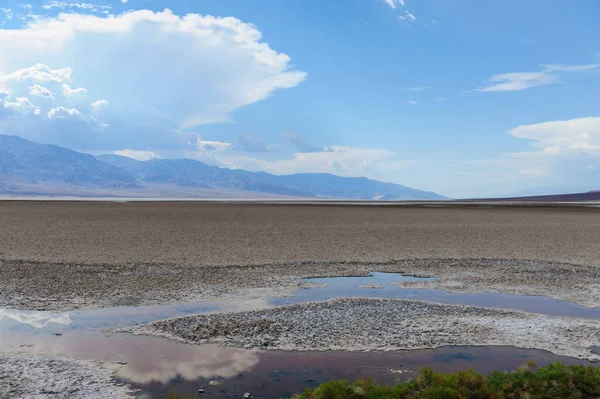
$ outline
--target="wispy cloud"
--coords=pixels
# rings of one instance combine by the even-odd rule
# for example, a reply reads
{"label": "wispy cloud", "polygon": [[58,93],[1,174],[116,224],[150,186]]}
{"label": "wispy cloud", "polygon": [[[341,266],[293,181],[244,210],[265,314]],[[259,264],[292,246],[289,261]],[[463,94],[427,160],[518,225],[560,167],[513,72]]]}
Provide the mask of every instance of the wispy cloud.
{"label": "wispy cloud", "polygon": [[582,71],[586,71],[598,68],[600,68],[600,64],[575,65],[564,65],[548,64],[543,65],[544,70],[549,72],[558,71],[577,72]]}
{"label": "wispy cloud", "polygon": [[418,92],[428,90],[432,88],[428,86],[420,86],[418,87],[414,87],[402,89],[402,91],[409,92]]}
{"label": "wispy cloud", "polygon": [[550,85],[558,82],[561,76],[559,72],[580,72],[592,70],[600,67],[600,64],[576,65],[555,65],[547,64],[542,66],[542,70],[538,72],[518,72],[506,73],[494,75],[488,79],[488,85],[474,89],[481,92],[496,92],[519,91],[535,87]]}
{"label": "wispy cloud", "polygon": [[409,104],[416,105],[418,104],[418,102],[413,100],[406,100],[408,101],[404,101]]}
{"label": "wispy cloud", "polygon": [[405,0],[384,0],[385,4],[394,9],[399,7],[401,6],[405,6]]}
{"label": "wispy cloud", "polygon": [[0,6],[0,11],[3,15],[4,13],[4,19],[9,20],[11,20],[13,16],[13,12],[11,8],[1,8]]}
{"label": "wispy cloud", "polygon": [[76,1],[71,1],[51,0],[50,3],[41,6],[45,9],[50,9],[55,8],[66,9],[70,8],[86,10],[91,11],[106,11],[112,8],[110,5],[99,5],[95,4]]}
{"label": "wispy cloud", "polygon": [[518,91],[524,90],[529,88],[547,85],[556,82],[558,78],[558,76],[542,72],[514,72],[494,75],[490,78],[488,86],[477,88],[476,91],[487,92]]}
{"label": "wispy cloud", "polygon": [[446,101],[452,99],[449,97],[438,97],[433,100],[435,101]]}
{"label": "wispy cloud", "polygon": [[[388,5],[391,9],[405,8],[406,4],[406,0],[383,0],[384,3]],[[399,19],[405,21],[409,22],[413,22],[416,20],[416,16],[410,12],[406,9],[404,9],[402,14],[398,16]]]}
{"label": "wispy cloud", "polygon": [[414,22],[416,19],[416,17],[411,13],[407,11],[406,11],[404,16],[406,16],[404,17],[412,22]]}

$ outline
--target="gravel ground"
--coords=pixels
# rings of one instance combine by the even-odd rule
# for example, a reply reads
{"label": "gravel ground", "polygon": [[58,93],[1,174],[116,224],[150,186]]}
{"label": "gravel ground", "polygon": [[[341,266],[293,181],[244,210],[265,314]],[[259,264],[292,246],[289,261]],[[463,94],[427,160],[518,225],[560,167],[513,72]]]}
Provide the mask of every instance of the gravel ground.
{"label": "gravel ground", "polygon": [[529,313],[472,307],[434,304],[420,301],[352,298],[325,301],[278,307],[265,310],[189,316],[159,321],[126,329],[135,334],[157,335],[190,343],[219,343],[223,345],[248,348],[255,347],[278,350],[315,351],[344,350],[351,351],[394,350],[428,348],[451,345],[469,345],[482,346],[493,345],[546,350],[558,355],[598,360],[600,356],[591,352],[591,347],[600,344],[600,322],[593,320],[539,316]]}
{"label": "gravel ground", "polygon": [[5,398],[66,399],[103,399],[132,398],[130,390],[124,386],[118,386],[111,382],[112,372],[109,371],[94,363],[57,357],[30,355],[6,355],[0,354],[0,397]]}
{"label": "gravel ground", "polygon": [[301,205],[280,205],[209,203],[16,202],[0,200],[0,259],[38,261],[71,264],[95,264],[118,265],[126,263],[159,263],[197,266],[212,265],[283,263],[311,260],[322,261],[345,261],[384,262],[394,259],[430,258],[474,258],[533,259],[600,266],[600,259],[597,244],[600,240],[600,209],[568,208],[444,207]]}
{"label": "gravel ground", "polygon": [[308,283],[299,283],[296,279],[304,277],[353,276],[367,275],[371,271],[395,272],[426,277],[441,277],[435,282],[405,282],[398,285],[413,288],[441,288],[454,292],[494,292],[525,295],[541,295],[574,302],[590,307],[600,307],[600,268],[554,262],[493,259],[422,259],[393,261],[382,263],[343,262],[300,262],[281,264],[194,267],[174,264],[134,264],[112,265],[71,264],[0,260],[0,307],[60,311],[85,308],[146,305],[209,300],[228,294],[238,299],[251,299],[290,295],[294,290],[310,287]]}
{"label": "gravel ground", "polygon": [[128,305],[132,306],[202,300],[230,294],[243,298],[288,295],[299,286],[295,279],[301,277],[364,275],[370,271],[389,271],[442,278],[423,287],[462,292],[485,291],[546,296],[573,301],[589,307],[600,306],[600,210],[582,208],[430,207],[191,203],[34,202],[0,201],[0,293],[0,306],[20,309],[63,310]]}

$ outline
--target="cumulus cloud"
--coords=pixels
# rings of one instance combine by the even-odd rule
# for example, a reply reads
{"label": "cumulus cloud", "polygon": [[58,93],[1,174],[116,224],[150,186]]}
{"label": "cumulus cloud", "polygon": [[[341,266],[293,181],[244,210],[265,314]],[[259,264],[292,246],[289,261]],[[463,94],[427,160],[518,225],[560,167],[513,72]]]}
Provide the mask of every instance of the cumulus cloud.
{"label": "cumulus cloud", "polygon": [[[553,121],[535,124],[519,126],[508,131],[509,134],[515,137],[525,139],[532,140],[532,147],[538,150],[535,152],[540,155],[556,155],[568,152],[600,153],[600,117],[589,117],[558,121]],[[529,151],[521,155],[532,155]]]}
{"label": "cumulus cloud", "polygon": [[[160,12],[138,10],[116,15],[101,16],[71,12],[54,17],[40,17],[22,28],[0,31],[0,90],[7,92],[9,101],[28,95],[30,87],[35,83],[42,85],[56,94],[56,100],[50,104],[35,103],[45,114],[58,107],[79,110],[87,124],[77,124],[76,136],[65,135],[65,126],[40,125],[31,119],[0,119],[0,129],[5,132],[76,148],[84,141],[88,149],[117,150],[124,148],[185,148],[189,142],[184,130],[200,125],[227,121],[232,113],[242,107],[265,99],[278,90],[296,86],[305,79],[306,73],[293,69],[289,55],[273,50],[262,38],[262,34],[255,26],[233,17],[224,18],[194,14],[179,16],[168,10]],[[91,96],[111,102],[103,111],[101,124],[90,116],[95,107],[84,99]],[[73,3],[52,2],[54,8],[70,7]],[[87,10],[83,5],[74,7],[80,10]]]}
{"label": "cumulus cloud", "polygon": [[87,89],[80,87],[75,89],[71,88],[69,84],[63,84],[62,88],[63,92],[64,95],[68,97],[73,96],[83,96],[87,94]]}
{"label": "cumulus cloud", "polygon": [[35,115],[39,115],[41,113],[40,108],[36,106],[26,97],[17,97],[12,101],[4,100],[2,103],[3,107],[10,110],[12,109],[16,112],[28,113],[30,112]]}
{"label": "cumulus cloud", "polygon": [[600,64],[590,64],[588,65],[543,65],[541,71],[537,72],[518,72],[506,73],[494,75],[488,79],[487,85],[477,88],[476,91],[487,92],[496,92],[519,91],[535,87],[544,86],[559,82],[561,77],[560,72],[580,72],[592,70],[600,67]]}
{"label": "cumulus cloud", "polygon": [[111,103],[109,101],[105,100],[97,100],[91,104],[92,107],[97,108],[102,108],[107,106]]}
{"label": "cumulus cloud", "polygon": [[60,107],[53,108],[47,113],[47,117],[51,119],[52,118],[62,119],[69,118],[80,119],[83,117],[80,111],[76,109],[72,108],[67,108],[62,106],[58,106]]}
{"label": "cumulus cloud", "polygon": [[33,84],[33,85],[29,87],[30,91],[29,92],[30,95],[48,98],[49,99],[54,99],[55,95],[52,91],[47,88],[36,83]]}

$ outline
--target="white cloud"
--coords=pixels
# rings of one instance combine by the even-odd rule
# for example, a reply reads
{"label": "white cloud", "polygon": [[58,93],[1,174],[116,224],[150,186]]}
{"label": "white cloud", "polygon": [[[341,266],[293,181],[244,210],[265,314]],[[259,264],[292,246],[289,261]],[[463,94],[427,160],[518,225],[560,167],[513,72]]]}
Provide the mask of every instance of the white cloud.
{"label": "white cloud", "polygon": [[558,76],[542,72],[517,72],[513,73],[498,74],[489,78],[490,84],[487,86],[476,89],[477,91],[488,92],[519,91],[534,87],[547,85],[557,82]]}
{"label": "white cloud", "polygon": [[405,6],[405,0],[384,0],[385,4],[394,9],[401,6]]}
{"label": "white cloud", "polygon": [[[1,129],[35,139],[40,136],[51,142],[55,136],[57,144],[73,147],[84,138],[88,149],[109,150],[136,148],[187,147],[187,139],[182,130],[197,125],[227,121],[231,113],[242,107],[265,99],[279,89],[292,88],[304,80],[307,74],[294,69],[289,56],[271,49],[262,39],[262,34],[256,27],[232,17],[224,18],[191,14],[181,17],[168,10],[161,12],[138,10],[116,15],[103,16],[68,13],[38,19],[21,28],[0,31],[0,72],[0,89],[4,89],[2,81],[9,79],[11,98],[26,95],[28,87],[36,82],[55,92],[63,95],[44,111],[60,106],[73,108],[74,94],[94,96],[111,102],[103,114],[107,128],[99,132],[96,123],[86,129],[80,126],[76,137],[64,133],[64,126],[60,125],[61,131],[39,131],[52,125],[32,127],[31,121],[21,120],[0,121]],[[89,103],[77,102],[77,108],[86,120],[93,107]],[[25,89],[17,87],[17,81],[28,81]]]}
{"label": "white cloud", "polygon": [[3,104],[3,107],[9,110],[17,111],[19,115],[26,115],[32,113],[35,115],[40,115],[41,112],[39,107],[35,106],[27,97],[16,97],[13,101],[3,100],[0,104]]}
{"label": "white cloud", "polygon": [[87,93],[87,89],[81,87],[73,89],[71,87],[69,84],[63,84],[62,88],[64,96],[70,97],[71,96],[85,96]]}
{"label": "white cloud", "polygon": [[406,100],[408,101],[404,101],[409,104],[416,105],[418,104],[418,102],[413,100]]}
{"label": "white cloud", "polygon": [[4,18],[7,20],[11,20],[13,16],[13,12],[12,12],[11,8],[1,8],[0,6],[0,11],[4,14]]}
{"label": "white cloud", "polygon": [[405,13],[405,18],[408,19],[413,22],[416,20],[416,17],[411,13],[407,11]]}
{"label": "white cloud", "polygon": [[446,101],[452,99],[448,97],[438,97],[433,99],[435,100],[433,101]]}
{"label": "white cloud", "polygon": [[155,152],[151,151],[136,150],[128,149],[118,150],[114,152],[114,154],[123,156],[138,160],[139,161],[144,161],[156,158],[158,158],[158,156]]}
{"label": "white cloud", "polygon": [[[6,75],[2,74],[2,70],[0,70],[0,87],[6,86],[12,82],[21,82],[29,80],[39,83],[54,82],[62,83],[70,81],[72,72],[71,68],[50,69],[47,65],[37,63],[30,67],[24,67]],[[0,62],[10,57],[6,56],[0,59]],[[2,33],[10,31],[0,32],[0,37],[2,37]],[[2,45],[0,41],[0,49]]]}
{"label": "white cloud", "polygon": [[30,95],[48,98],[49,99],[54,99],[55,95],[52,91],[47,88],[36,83],[33,84],[33,85],[29,87],[30,91],[29,92]]}
{"label": "white cloud", "polygon": [[343,176],[364,176],[377,177],[381,173],[391,172],[406,168],[412,161],[400,159],[398,154],[390,150],[343,146],[329,146],[330,151],[322,152],[303,152],[295,153],[291,159],[273,160],[267,160],[250,157],[224,154],[219,159],[222,165],[232,168],[238,168],[256,171],[265,171],[276,174],[307,173],[331,173]]}
{"label": "white cloud", "polygon": [[544,70],[551,72],[556,71],[561,71],[574,72],[585,71],[600,68],[600,64],[577,65],[559,65],[547,64],[543,66]]}
{"label": "white cloud", "polygon": [[416,87],[406,88],[401,91],[410,92],[418,92],[428,90],[432,88],[428,86],[418,86],[420,87]]}
{"label": "white cloud", "polygon": [[120,0],[122,4],[123,3],[124,4],[128,2],[128,0]]}
{"label": "white cloud", "polygon": [[[600,117],[590,117],[559,121],[553,121],[535,124],[519,126],[507,132],[514,137],[532,140],[532,147],[538,150],[532,154],[541,155],[557,155],[567,152],[596,153],[600,153]],[[520,153],[529,156],[532,152]]]}
{"label": "white cloud", "polygon": [[59,8],[60,9],[77,9],[96,12],[101,11],[106,11],[111,9],[111,5],[101,5],[95,4],[76,1],[67,1],[51,0],[50,3],[41,6],[45,9]]}
{"label": "white cloud", "polygon": [[198,138],[194,144],[194,146],[200,150],[209,151],[225,151],[233,149],[233,144],[225,142],[213,141],[202,140]]}
{"label": "white cloud", "polygon": [[67,108],[62,106],[58,106],[60,107],[53,108],[47,113],[47,117],[51,119],[53,118],[62,119],[69,118],[80,119],[83,117],[80,111],[76,109],[72,108]]}
{"label": "white cloud", "polygon": [[538,72],[520,72],[506,73],[494,75],[488,79],[489,83],[485,86],[475,89],[476,91],[489,92],[519,91],[531,88],[553,84],[559,82],[560,72],[581,72],[599,68],[600,64],[580,65],[547,65],[542,65],[542,70]]}
{"label": "white cloud", "polygon": [[111,103],[109,101],[105,100],[97,100],[90,105],[95,108],[102,108],[107,106]]}

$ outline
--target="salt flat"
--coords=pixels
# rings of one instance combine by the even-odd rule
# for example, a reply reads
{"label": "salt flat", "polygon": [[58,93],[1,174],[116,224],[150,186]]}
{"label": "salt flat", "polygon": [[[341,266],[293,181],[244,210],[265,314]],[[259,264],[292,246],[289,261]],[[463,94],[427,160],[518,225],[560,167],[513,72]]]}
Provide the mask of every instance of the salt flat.
{"label": "salt flat", "polygon": [[178,202],[35,202],[7,201],[0,204],[0,305],[25,309],[66,309],[175,302],[217,297],[227,293],[247,297],[269,296],[289,293],[296,288],[296,277],[362,275],[370,271],[392,271],[441,277],[438,287],[462,292],[481,291],[546,295],[594,306],[600,306],[600,211],[594,208],[560,207],[514,207],[470,205],[352,206],[345,205]]}

